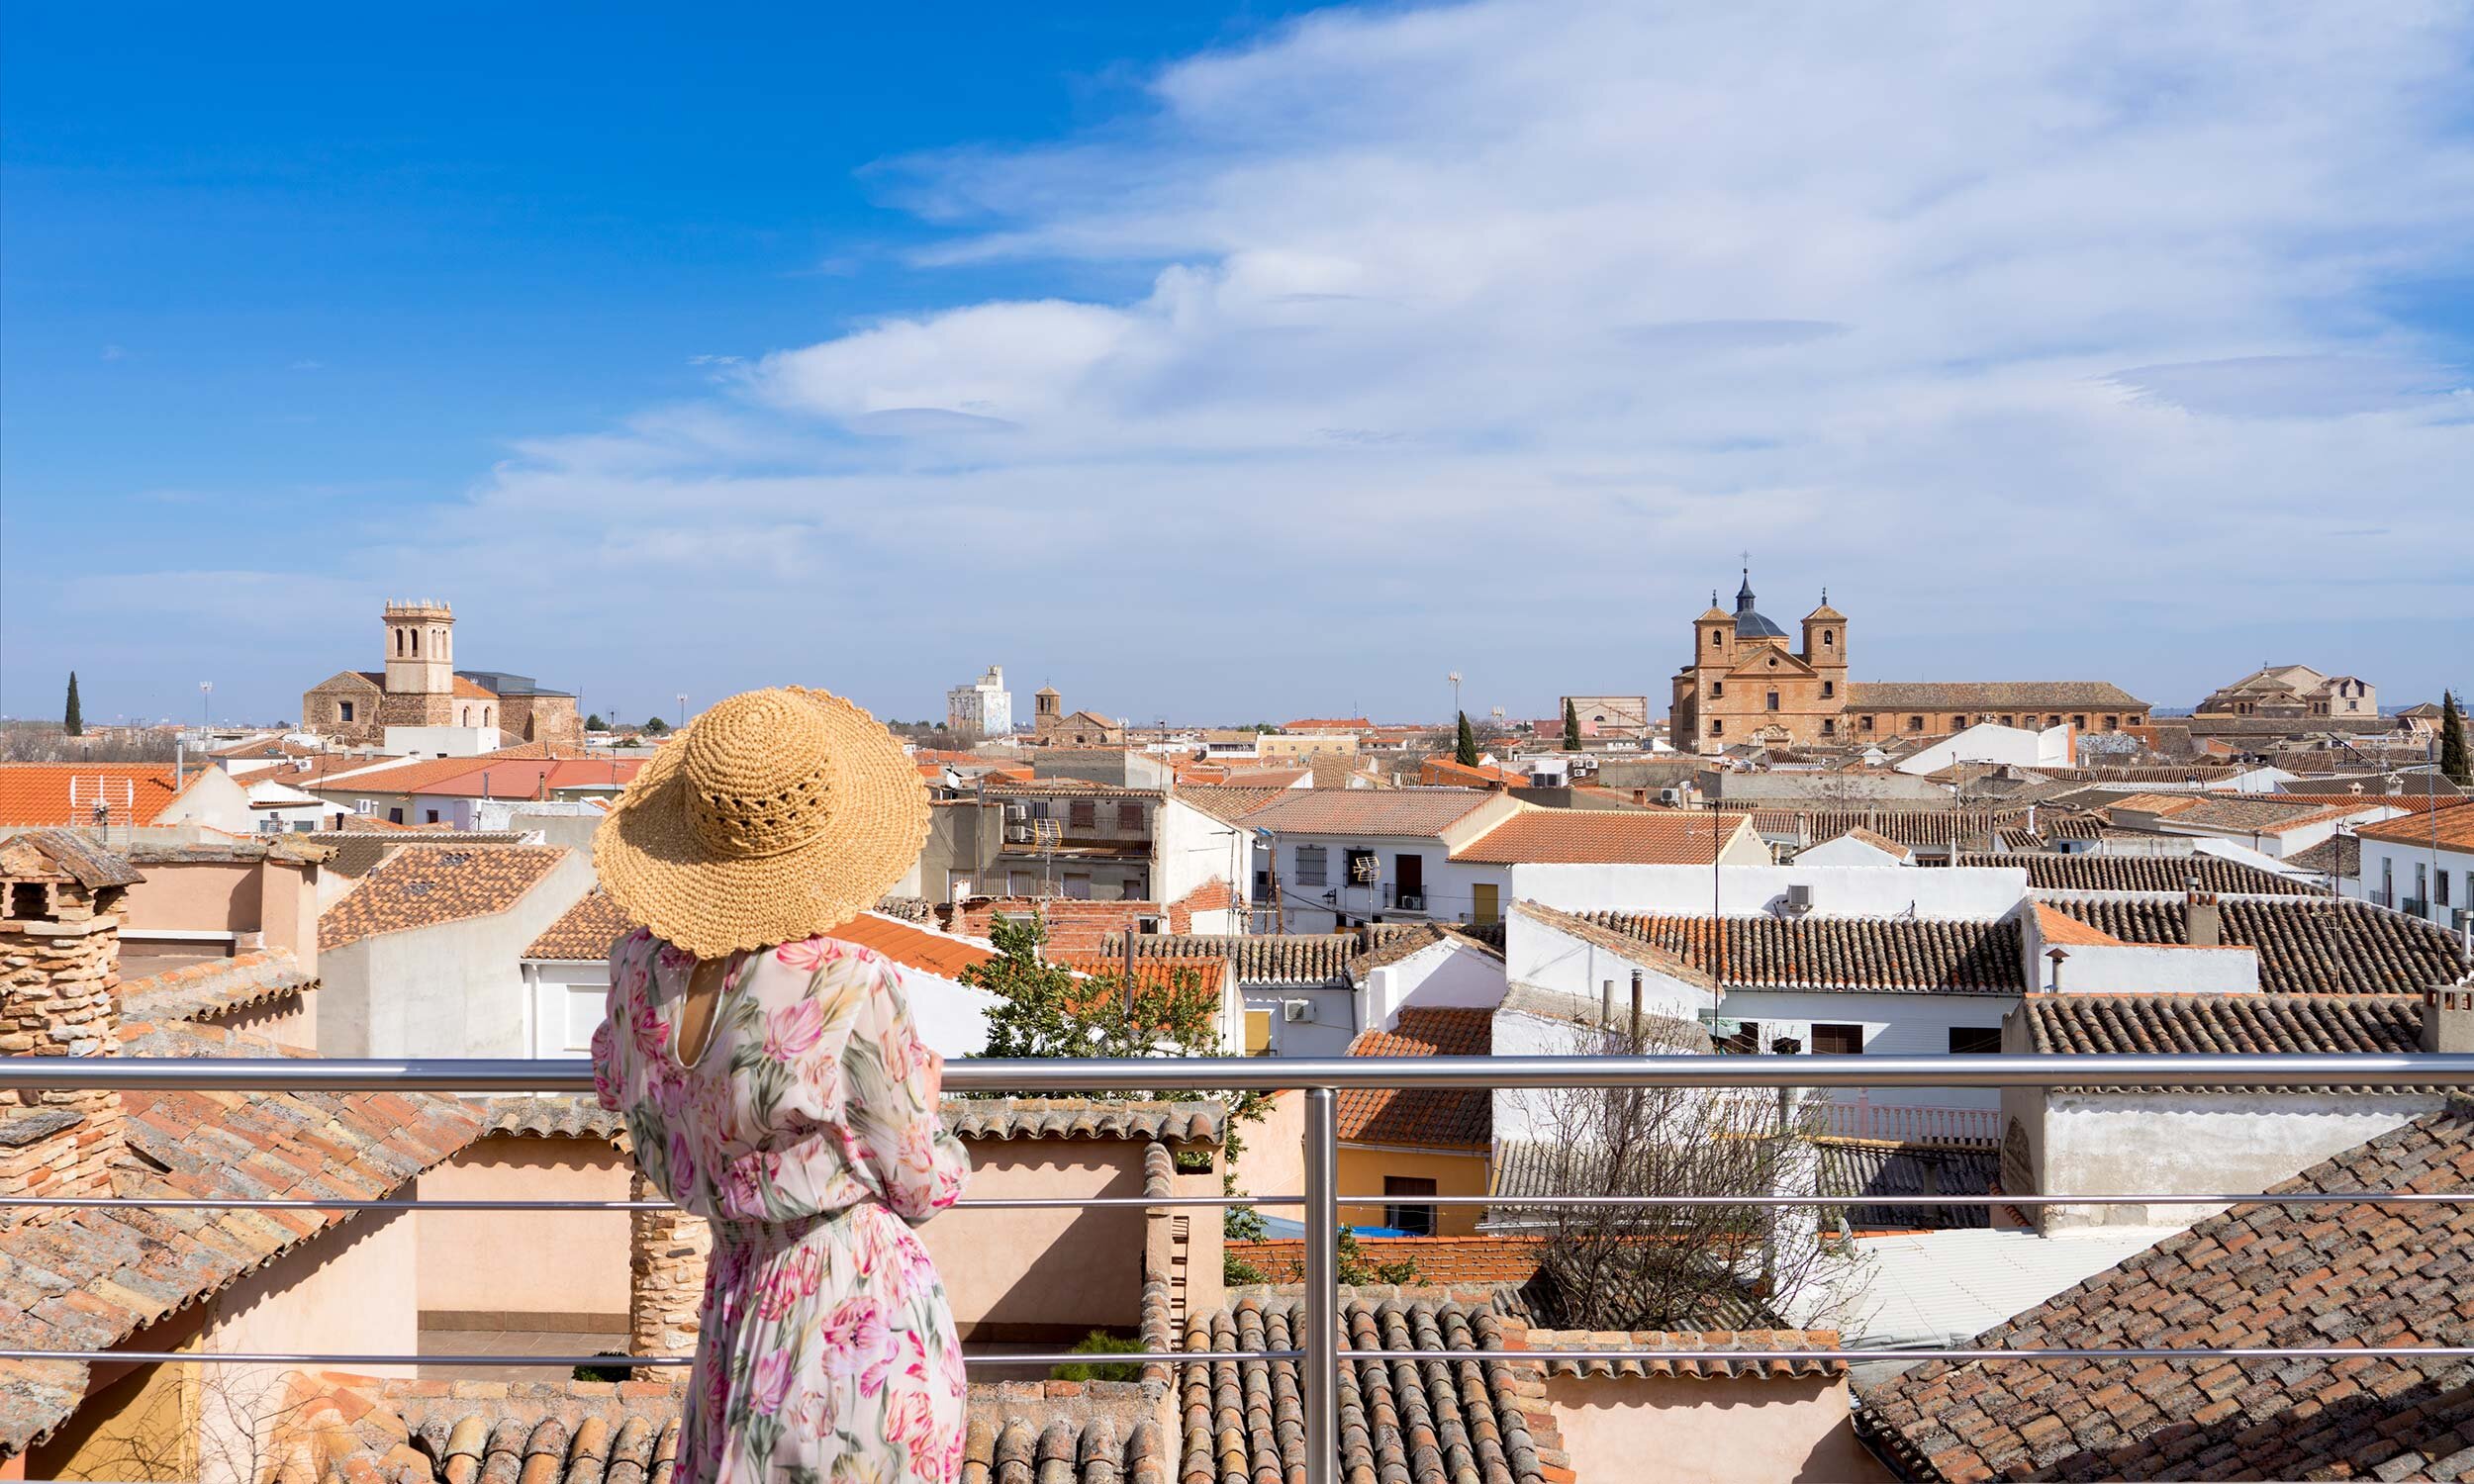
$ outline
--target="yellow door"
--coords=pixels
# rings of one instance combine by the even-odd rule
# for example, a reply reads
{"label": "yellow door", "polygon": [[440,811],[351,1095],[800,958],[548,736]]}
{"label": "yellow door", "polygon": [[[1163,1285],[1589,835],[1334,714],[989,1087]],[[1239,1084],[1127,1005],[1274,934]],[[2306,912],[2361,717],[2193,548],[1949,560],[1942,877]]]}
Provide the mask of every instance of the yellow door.
{"label": "yellow door", "polygon": [[1482,925],[1493,924],[1499,920],[1498,886],[1493,883],[1475,883],[1474,887],[1474,922]]}

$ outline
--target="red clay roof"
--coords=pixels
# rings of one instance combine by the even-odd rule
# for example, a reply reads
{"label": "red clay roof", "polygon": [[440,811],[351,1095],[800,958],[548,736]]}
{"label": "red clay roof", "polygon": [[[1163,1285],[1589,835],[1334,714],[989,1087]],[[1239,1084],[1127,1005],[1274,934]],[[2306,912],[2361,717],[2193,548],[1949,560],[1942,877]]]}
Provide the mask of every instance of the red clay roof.
{"label": "red clay roof", "polygon": [[992,950],[970,942],[872,913],[865,913],[833,930],[832,937],[872,950],[897,963],[946,979],[956,979],[965,968],[997,958]]}
{"label": "red clay roof", "polygon": [[0,825],[84,826],[92,823],[92,799],[99,796],[109,805],[113,824],[151,825],[177,796],[171,769],[161,764],[79,763],[23,763],[0,765]]}
{"label": "red clay roof", "polygon": [[563,846],[477,845],[470,847],[406,848],[369,873],[357,887],[320,916],[320,951],[331,951],[372,936],[505,912],[542,881],[568,852]]}
{"label": "red clay roof", "polygon": [[613,899],[598,888],[583,897],[527,947],[522,957],[526,960],[584,962],[606,960],[618,939],[635,927]]}
{"label": "red clay roof", "polygon": [[1724,816],[1705,811],[1586,810],[1529,807],[1452,853],[1454,861],[1487,864],[1549,863],[1689,865],[1710,863],[1723,843],[1750,825],[1743,815]]}
{"label": "red clay roof", "polygon": [[[1485,1089],[1394,1089],[1351,1088],[1339,1092],[1336,1109],[1339,1139],[1350,1143],[1487,1150],[1492,1140],[1491,1093]],[[1370,1031],[1354,1039],[1346,1054],[1353,1058],[1491,1055],[1492,1011],[1481,1009],[1408,1009],[1402,1010],[1392,1031]]]}
{"label": "red clay roof", "polygon": [[554,788],[605,785],[615,778],[621,786],[632,779],[645,760],[552,755],[543,744],[531,744],[471,757],[416,761],[350,778],[293,786],[333,791],[395,794],[446,794],[458,796],[483,796],[483,775],[487,773],[489,797],[531,797],[545,775]]}
{"label": "red clay roof", "polygon": [[[2442,799],[2438,808],[2392,820],[2361,826],[2353,832],[2360,838],[2400,844],[2429,846],[2435,840],[2439,848],[2460,851],[2474,851],[2474,807],[2445,807],[2450,804],[2466,805],[2466,799]],[[2380,798],[2376,803],[2398,804],[2397,798]]]}

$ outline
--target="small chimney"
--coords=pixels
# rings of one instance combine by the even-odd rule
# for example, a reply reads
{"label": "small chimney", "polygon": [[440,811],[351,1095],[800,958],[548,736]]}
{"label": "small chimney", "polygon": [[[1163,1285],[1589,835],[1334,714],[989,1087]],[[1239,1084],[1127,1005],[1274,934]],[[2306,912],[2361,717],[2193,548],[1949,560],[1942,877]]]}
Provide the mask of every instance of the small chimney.
{"label": "small chimney", "polygon": [[[117,907],[128,886],[143,879],[130,863],[63,829],[32,831],[0,843],[0,1056],[95,1058],[119,1055]],[[0,1193],[52,1196],[109,1196],[125,1143],[121,1099],[116,1092],[87,1089],[0,1092]],[[0,1210],[0,1228],[38,1221],[49,1212],[24,1207]]]}
{"label": "small chimney", "polygon": [[2186,895],[2185,913],[2187,945],[2196,948],[2214,948],[2222,946],[2222,912],[2216,893],[2200,891],[2195,878]]}
{"label": "small chimney", "polygon": [[2426,1053],[2474,1053],[2474,987],[2431,987],[2424,992],[2420,1048]]}
{"label": "small chimney", "polygon": [[2049,981],[2046,987],[2049,992],[2061,992],[2061,966],[2070,957],[2064,948],[2056,946],[2047,950],[2046,957],[2050,965]]}

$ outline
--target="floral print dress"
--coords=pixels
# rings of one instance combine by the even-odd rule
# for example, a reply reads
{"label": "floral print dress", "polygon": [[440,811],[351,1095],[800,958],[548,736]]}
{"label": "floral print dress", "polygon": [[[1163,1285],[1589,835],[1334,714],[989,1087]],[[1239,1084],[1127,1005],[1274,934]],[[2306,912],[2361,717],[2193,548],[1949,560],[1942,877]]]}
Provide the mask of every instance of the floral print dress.
{"label": "floral print dress", "polygon": [[693,1066],[681,1062],[681,1013],[696,959],[640,929],[615,946],[608,1015],[593,1044],[600,1103],[624,1115],[639,1169],[680,1207],[710,1219],[714,1237],[676,1484],[745,1484],[771,1479],[818,1484],[950,1484],[961,1472],[966,1375],[943,1286],[911,1229],[957,1199],[968,1158],[937,1116],[942,1060],[918,1040],[895,968],[876,953],[824,936],[731,958],[715,1001],[709,1037]]}

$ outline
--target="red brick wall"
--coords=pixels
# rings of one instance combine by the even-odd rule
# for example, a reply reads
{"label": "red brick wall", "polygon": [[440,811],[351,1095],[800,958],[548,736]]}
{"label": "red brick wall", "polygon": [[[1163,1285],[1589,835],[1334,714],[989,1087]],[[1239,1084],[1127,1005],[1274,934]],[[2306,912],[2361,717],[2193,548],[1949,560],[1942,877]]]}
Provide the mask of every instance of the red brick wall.
{"label": "red brick wall", "polygon": [[[1415,1285],[1430,1286],[1526,1282],[1537,1270],[1541,1243],[1537,1238],[1440,1237],[1436,1238],[1363,1238],[1357,1246],[1368,1263],[1386,1264],[1408,1259],[1416,1263]],[[1275,1283],[1301,1281],[1303,1242],[1294,1238],[1225,1244],[1227,1253],[1254,1266]]]}
{"label": "red brick wall", "polygon": [[1236,906],[1236,899],[1230,885],[1224,879],[1215,876],[1175,902],[1169,904],[1166,913],[1168,920],[1167,931],[1181,935],[1191,931],[1194,914],[1224,910]]}

